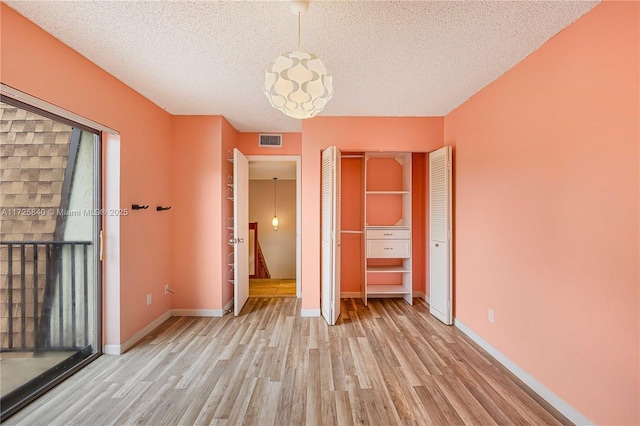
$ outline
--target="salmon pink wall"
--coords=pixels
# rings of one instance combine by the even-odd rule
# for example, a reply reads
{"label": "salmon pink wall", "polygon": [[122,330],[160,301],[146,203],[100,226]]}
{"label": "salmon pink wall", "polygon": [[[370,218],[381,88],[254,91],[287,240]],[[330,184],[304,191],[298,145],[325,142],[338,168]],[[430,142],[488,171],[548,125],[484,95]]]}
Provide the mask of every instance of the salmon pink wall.
{"label": "salmon pink wall", "polygon": [[[122,208],[130,208],[131,204],[172,205],[172,168],[171,119],[170,115],[139,94],[2,3],[0,7],[0,78],[3,83],[73,112],[118,130],[121,136],[121,177],[120,204]],[[163,295],[163,286],[172,277],[171,248],[171,212],[161,214],[150,210],[132,212],[121,218],[120,277],[120,321],[107,325],[107,344],[119,345],[169,309],[172,301]],[[146,307],[146,296],[149,292],[153,294],[153,304]]]}
{"label": "salmon pink wall", "polygon": [[317,117],[303,121],[302,143],[302,300],[303,313],[318,313],[320,308],[320,187],[321,183],[320,164],[321,151],[329,146],[336,145],[340,150],[359,151],[402,151],[429,152],[443,146],[444,122],[443,117]]}
{"label": "salmon pink wall", "polygon": [[[282,134],[282,147],[278,148],[268,147],[258,147],[259,133],[249,132],[244,132],[238,133],[237,146],[240,151],[245,155],[301,155],[301,141],[302,137],[301,133],[275,133],[276,134]],[[264,132],[270,134],[274,134],[274,133]]]}
{"label": "salmon pink wall", "polygon": [[233,164],[226,159],[232,156],[237,143],[238,133],[223,116],[175,116],[173,137],[174,143],[174,192],[175,196],[173,257],[175,294],[172,305],[173,309],[206,310],[219,311],[233,299],[233,287],[228,281],[227,255],[232,249],[228,242],[228,218],[233,215],[233,202],[227,199],[227,177],[233,174]]}
{"label": "salmon pink wall", "polygon": [[422,292],[429,297],[429,287],[427,282],[428,270],[429,245],[427,242],[429,237],[428,230],[429,219],[428,198],[428,181],[427,183],[428,175],[427,162],[428,154],[424,153],[414,153],[412,156],[412,270],[413,292]]}
{"label": "salmon pink wall", "polygon": [[[640,2],[603,2],[445,118],[445,145],[454,145],[455,217],[455,316],[536,379],[596,424],[640,424],[639,233],[639,39]],[[495,310],[495,324],[487,322],[488,308]]]}
{"label": "salmon pink wall", "polygon": [[229,202],[226,198],[226,179],[231,163],[226,161],[226,150],[223,150],[223,129],[225,120],[220,116],[174,116],[173,120],[174,160],[174,205],[172,210],[174,221],[173,248],[174,281],[175,293],[172,307],[178,309],[221,309],[223,305],[223,288],[222,283],[223,273],[226,281],[226,264],[223,260],[226,241],[226,222],[226,216],[229,212]]}
{"label": "salmon pink wall", "polygon": [[341,233],[341,247],[340,276],[341,292],[344,297],[360,297],[363,283],[363,249],[364,227],[362,214],[363,208],[364,189],[363,184],[364,162],[363,158],[343,158],[341,162],[341,229],[345,231],[358,231],[362,233],[355,233],[345,232]]}

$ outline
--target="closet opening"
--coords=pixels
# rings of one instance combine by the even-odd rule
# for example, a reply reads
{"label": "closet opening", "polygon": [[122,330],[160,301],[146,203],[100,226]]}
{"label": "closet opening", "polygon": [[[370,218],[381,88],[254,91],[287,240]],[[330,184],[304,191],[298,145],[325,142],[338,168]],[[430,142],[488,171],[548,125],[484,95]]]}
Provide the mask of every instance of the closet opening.
{"label": "closet opening", "polygon": [[452,324],[451,245],[451,147],[445,147],[432,152],[362,151],[355,152],[329,147],[322,154],[322,287],[321,298],[322,314],[330,325],[335,324],[340,314],[339,298],[359,298],[366,307],[370,298],[402,298],[410,305],[416,297],[423,298],[430,306],[431,313],[446,324]]}
{"label": "closet opening", "polygon": [[248,156],[249,166],[249,297],[301,297],[300,285],[299,224],[300,201],[299,157],[291,156]]}

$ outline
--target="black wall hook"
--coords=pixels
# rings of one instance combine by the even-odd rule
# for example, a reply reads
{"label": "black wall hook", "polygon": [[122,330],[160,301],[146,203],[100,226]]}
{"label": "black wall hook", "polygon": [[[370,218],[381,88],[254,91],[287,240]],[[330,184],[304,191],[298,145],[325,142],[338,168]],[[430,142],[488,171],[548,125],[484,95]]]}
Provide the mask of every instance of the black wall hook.
{"label": "black wall hook", "polygon": [[132,210],[141,210],[148,209],[149,207],[148,205],[144,205],[132,204]]}
{"label": "black wall hook", "polygon": [[158,206],[156,208],[157,211],[163,211],[170,210],[171,208],[170,206],[166,207]]}

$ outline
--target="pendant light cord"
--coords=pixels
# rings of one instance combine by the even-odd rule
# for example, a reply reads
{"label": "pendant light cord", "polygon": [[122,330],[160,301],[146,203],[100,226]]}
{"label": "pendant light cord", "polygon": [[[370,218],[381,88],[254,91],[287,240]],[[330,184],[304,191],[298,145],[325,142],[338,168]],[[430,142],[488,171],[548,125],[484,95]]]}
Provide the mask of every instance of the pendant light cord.
{"label": "pendant light cord", "polygon": [[278,216],[277,215],[277,178],[274,178],[274,217]]}
{"label": "pendant light cord", "polygon": [[301,35],[300,37],[301,31],[301,14],[302,13],[298,12],[298,51],[300,51],[300,41]]}

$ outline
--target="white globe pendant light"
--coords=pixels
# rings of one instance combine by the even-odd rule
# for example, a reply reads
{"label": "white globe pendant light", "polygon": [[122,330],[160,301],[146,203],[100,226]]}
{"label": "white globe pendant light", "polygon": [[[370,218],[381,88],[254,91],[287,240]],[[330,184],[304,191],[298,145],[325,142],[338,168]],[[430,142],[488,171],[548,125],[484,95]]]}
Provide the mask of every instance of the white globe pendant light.
{"label": "white globe pendant light", "polygon": [[298,50],[284,53],[273,60],[267,68],[265,77],[264,92],[271,105],[288,116],[299,119],[311,118],[323,111],[333,94],[333,79],[331,73],[317,56],[300,50],[300,15],[308,9],[308,1],[293,1],[292,10],[298,14]]}

